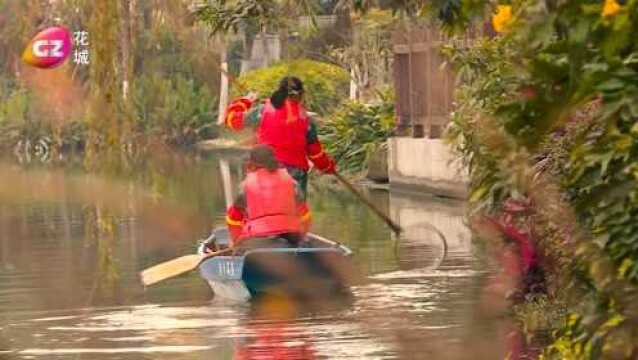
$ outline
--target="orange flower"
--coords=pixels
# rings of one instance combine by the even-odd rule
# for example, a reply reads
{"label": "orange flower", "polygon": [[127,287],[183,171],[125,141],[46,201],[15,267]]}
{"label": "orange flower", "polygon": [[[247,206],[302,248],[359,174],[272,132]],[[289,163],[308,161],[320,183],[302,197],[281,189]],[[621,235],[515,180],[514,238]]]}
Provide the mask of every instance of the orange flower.
{"label": "orange flower", "polygon": [[492,23],[493,27],[496,32],[501,33],[506,32],[513,21],[512,10],[511,5],[498,5],[495,13],[492,18]]}
{"label": "orange flower", "polygon": [[602,12],[602,16],[605,17],[613,16],[614,15],[620,11],[621,7],[616,0],[605,0],[605,1]]}

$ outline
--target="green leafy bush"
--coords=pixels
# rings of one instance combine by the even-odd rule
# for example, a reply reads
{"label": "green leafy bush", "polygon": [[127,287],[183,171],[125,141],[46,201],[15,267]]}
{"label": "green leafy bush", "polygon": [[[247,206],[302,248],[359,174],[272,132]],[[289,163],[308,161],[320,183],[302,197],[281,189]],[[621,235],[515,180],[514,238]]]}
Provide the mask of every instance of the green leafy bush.
{"label": "green leafy bush", "polygon": [[29,89],[19,87],[12,90],[7,90],[7,94],[0,94],[0,147],[19,153],[32,152],[35,146],[46,147],[46,150],[41,148],[37,151],[48,151],[53,148],[60,150],[64,148],[76,148],[82,146],[85,139],[86,129],[81,123],[81,119],[67,119],[55,121],[45,112],[39,111],[34,102],[34,95]]}
{"label": "green leafy bush", "polygon": [[278,86],[281,79],[286,76],[297,76],[303,81],[305,90],[305,101],[310,111],[316,112],[320,114],[327,114],[331,112],[346,98],[349,84],[349,75],[345,70],[335,65],[309,60],[296,60],[287,62],[282,62],[267,68],[250,71],[236,80],[242,86],[234,86],[233,91],[235,96],[243,95],[242,91],[254,91],[262,98],[269,97]]}
{"label": "green leafy bush", "polygon": [[380,95],[379,101],[375,104],[370,105],[357,102],[348,101],[343,104],[332,114],[326,120],[320,128],[320,137],[328,152],[337,160],[339,168],[347,172],[358,172],[366,169],[366,165],[371,155],[378,149],[386,146],[386,141],[395,126],[395,112],[394,103],[390,92]]}
{"label": "green leafy bush", "polygon": [[[633,358],[638,353],[635,302],[638,289],[638,116],[638,46],[631,39],[638,29],[638,2],[604,1],[565,2],[549,7],[545,1],[533,1],[501,3],[513,13],[503,35],[492,39],[470,43],[469,47],[453,50],[450,54],[464,80],[457,94],[458,106],[450,135],[471,169],[471,202],[477,212],[490,215],[500,211],[505,198],[527,198],[533,204],[535,213],[528,220],[533,222],[538,247],[559,266],[549,269],[552,275],[547,298],[553,301],[559,292],[568,292],[572,301],[565,304],[567,312],[580,315],[567,318],[566,324],[554,324],[559,328],[545,354],[546,358]],[[492,4],[482,1],[486,9]]]}
{"label": "green leafy bush", "polygon": [[161,136],[166,143],[176,145],[186,145],[191,144],[201,138],[211,136],[215,130],[213,118],[211,111],[212,106],[216,101],[205,86],[197,86],[194,81],[179,75],[167,78],[158,74],[142,75],[135,88],[134,101],[138,116],[136,126],[145,133]]}

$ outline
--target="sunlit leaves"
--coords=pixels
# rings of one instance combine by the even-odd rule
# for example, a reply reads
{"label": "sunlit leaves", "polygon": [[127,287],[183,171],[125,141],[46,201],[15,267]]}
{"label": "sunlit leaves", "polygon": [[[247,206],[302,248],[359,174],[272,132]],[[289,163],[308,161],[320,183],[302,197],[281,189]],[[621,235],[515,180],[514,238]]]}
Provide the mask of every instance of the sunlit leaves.
{"label": "sunlit leaves", "polygon": [[340,168],[348,172],[359,172],[365,169],[371,155],[384,145],[395,125],[394,121],[395,115],[393,98],[387,94],[380,92],[378,102],[374,105],[368,105],[357,102],[347,102],[342,105],[328,118],[320,129],[320,134],[328,152],[337,160]]}
{"label": "sunlit leaves", "polygon": [[213,33],[221,33],[238,32],[246,23],[255,22],[263,29],[269,29],[274,30],[279,27],[284,26],[291,17],[303,15],[311,16],[314,25],[314,15],[318,10],[318,3],[314,0],[214,0],[195,9],[195,17],[208,25]]}
{"label": "sunlit leaves", "polygon": [[[511,5],[517,19],[506,35],[492,41],[512,51],[508,57],[489,57],[490,44],[476,41],[470,49],[452,49],[451,54],[463,82],[459,87],[451,134],[455,136],[457,147],[471,164],[472,203],[477,207],[498,212],[500,203],[495,195],[529,191],[524,182],[516,181],[525,167],[511,160],[538,165],[539,171],[546,171],[560,180],[564,197],[569,203],[585,233],[578,237],[573,266],[566,272],[566,282],[573,286],[587,285],[590,305],[585,316],[565,324],[546,353],[547,358],[593,358],[609,356],[619,358],[635,354],[636,337],[624,317],[631,312],[630,303],[635,300],[638,283],[638,175],[638,49],[633,39],[638,31],[638,2],[632,1],[609,5],[603,15],[604,1],[556,1],[505,1],[498,3]],[[551,241],[552,227],[540,222],[538,230],[546,236],[538,239],[540,246],[553,253],[560,251]],[[535,198],[549,202],[542,194],[529,194]],[[493,141],[491,134],[501,134],[502,141]],[[491,119],[488,126],[480,126],[484,118]],[[557,221],[558,228],[570,225]],[[634,312],[630,321],[638,321]],[[539,205],[539,212],[547,210]]]}
{"label": "sunlit leaves", "polygon": [[198,8],[195,12],[197,18],[208,25],[213,33],[218,33],[237,32],[244,21],[257,20],[263,26],[271,25],[279,17],[276,0],[239,0],[233,1],[217,0]]}

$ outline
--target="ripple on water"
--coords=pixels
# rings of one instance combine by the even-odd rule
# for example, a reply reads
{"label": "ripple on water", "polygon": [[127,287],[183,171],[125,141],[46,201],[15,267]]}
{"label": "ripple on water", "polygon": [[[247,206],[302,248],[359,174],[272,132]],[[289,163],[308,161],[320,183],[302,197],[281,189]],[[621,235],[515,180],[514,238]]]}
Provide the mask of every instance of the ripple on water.
{"label": "ripple on water", "polygon": [[89,354],[111,354],[134,353],[188,353],[198,351],[210,350],[214,347],[210,346],[146,346],[144,347],[109,348],[69,348],[47,349],[27,349],[19,351],[18,354],[25,355],[33,355],[37,356],[56,355]]}
{"label": "ripple on water", "polygon": [[[404,332],[416,334],[417,347],[426,343],[462,343],[467,337],[466,324],[479,293],[475,291],[481,272],[472,269],[474,258],[458,205],[415,199],[406,200],[384,192],[372,192],[368,195],[380,204],[390,203],[386,210],[399,218],[406,231],[399,242],[392,238],[385,224],[348,193],[333,191],[324,193],[316,191],[311,198],[316,232],[343,243],[354,250],[358,266],[370,277],[371,284],[355,287],[353,303],[348,308],[319,313],[305,313],[286,322],[269,319],[256,319],[248,306],[218,302],[202,305],[210,296],[208,288],[196,274],[175,279],[146,290],[141,287],[136,275],[140,269],[192,249],[202,229],[195,229],[177,240],[159,232],[156,224],[146,224],[140,213],[108,213],[117,218],[117,241],[108,244],[117,258],[121,302],[93,297],[100,248],[85,232],[92,223],[87,220],[95,206],[62,202],[51,204],[27,204],[17,209],[2,209],[11,213],[13,227],[6,230],[20,238],[14,242],[11,236],[0,237],[0,313],[5,319],[0,328],[0,358],[6,355],[18,358],[62,358],[147,360],[170,356],[170,360],[211,359],[230,359],[238,348],[262,345],[267,352],[270,347],[310,347],[319,358],[342,359],[392,359],[400,356]],[[223,213],[223,197],[211,185],[220,178],[217,158],[193,163],[177,172],[159,175],[171,191],[171,197],[208,219],[213,212]],[[448,239],[444,241],[433,230],[419,225],[424,219],[444,232]],[[87,306],[91,303],[128,305],[108,308]],[[142,209],[132,198],[125,196],[131,208]],[[282,339],[268,337],[276,332],[286,336]],[[181,301],[200,301],[185,306]],[[164,304],[137,305],[149,302]]]}
{"label": "ripple on water", "polygon": [[125,310],[92,316],[81,322],[66,326],[49,326],[47,330],[58,331],[97,332],[130,331],[149,331],[191,329],[199,329],[212,327],[219,328],[231,328],[237,323],[238,319],[233,317],[224,317],[223,311],[212,314],[209,307],[134,307],[129,310]]}
{"label": "ripple on water", "polygon": [[469,269],[449,270],[416,269],[403,271],[397,271],[373,275],[369,278],[376,280],[387,280],[431,278],[436,277],[471,277],[480,275],[485,273]]}

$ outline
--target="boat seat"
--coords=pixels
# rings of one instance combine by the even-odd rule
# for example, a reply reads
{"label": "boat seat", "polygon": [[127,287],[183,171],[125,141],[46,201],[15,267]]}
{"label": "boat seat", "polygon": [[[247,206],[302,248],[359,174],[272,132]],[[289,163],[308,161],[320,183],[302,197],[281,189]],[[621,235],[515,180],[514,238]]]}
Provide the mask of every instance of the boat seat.
{"label": "boat seat", "polygon": [[230,246],[230,236],[227,228],[220,227],[213,230],[213,233],[215,237],[215,243],[216,243],[218,247],[223,248]]}

